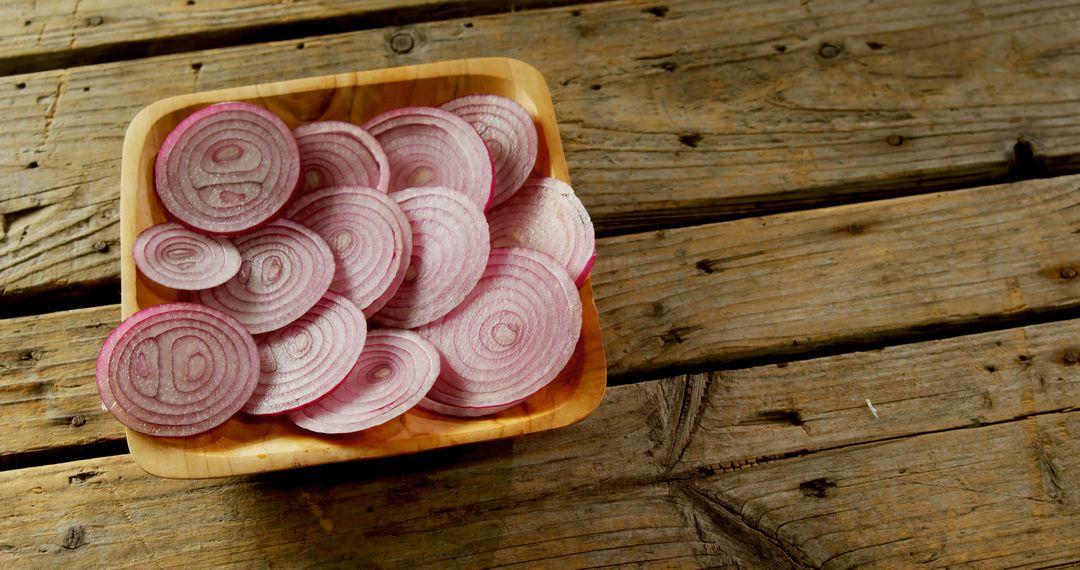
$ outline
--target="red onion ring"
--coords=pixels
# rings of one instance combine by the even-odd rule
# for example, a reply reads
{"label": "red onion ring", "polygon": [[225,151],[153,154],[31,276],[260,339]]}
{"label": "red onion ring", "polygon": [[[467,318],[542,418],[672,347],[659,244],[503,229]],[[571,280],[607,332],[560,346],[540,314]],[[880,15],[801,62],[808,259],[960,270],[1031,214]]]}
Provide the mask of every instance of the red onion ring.
{"label": "red onion ring", "polygon": [[378,140],[387,155],[391,174],[388,192],[393,193],[416,187],[450,187],[466,195],[485,211],[490,205],[494,190],[494,169],[491,157],[483,140],[473,127],[457,116],[441,109],[426,107],[411,107],[384,112],[361,126]]}
{"label": "red onion ring", "polygon": [[242,258],[241,268],[235,276],[220,286],[197,292],[199,302],[233,315],[253,334],[265,333],[282,327],[294,321],[313,307],[329,288],[335,269],[333,255],[328,245],[313,230],[292,221],[281,219],[234,240]]}
{"label": "red onion ring", "polygon": [[387,193],[390,179],[387,157],[377,140],[359,126],[339,121],[319,121],[300,126],[292,131],[298,145],[301,168],[299,194],[306,194],[322,188],[348,185],[368,187]]}
{"label": "red onion ring", "polygon": [[528,180],[514,196],[487,214],[493,247],[522,246],[549,254],[564,265],[579,287],[587,277],[596,257],[595,232],[588,213],[570,186],[561,180],[548,177],[536,177]]}
{"label": "red onion ring", "polygon": [[335,275],[330,287],[334,291],[344,294],[369,317],[383,307],[394,294],[405,277],[412,248],[412,232],[408,219],[393,198],[372,189],[352,186],[328,188],[300,197],[288,210],[290,218],[310,228],[320,235],[332,249],[336,263]]}
{"label": "red onion ring", "polygon": [[131,316],[114,329],[105,342],[96,362],[96,380],[99,393],[105,408],[130,429],[153,436],[178,437],[198,434],[220,425],[239,410],[250,397],[258,380],[258,353],[253,338],[234,318],[209,307],[187,303],[171,303],[144,309]]}
{"label": "red onion ring", "polygon": [[531,117],[525,109],[514,100],[502,96],[477,94],[457,98],[443,104],[440,108],[459,116],[475,128],[485,142],[494,163],[496,183],[491,207],[495,207],[504,202],[518,190],[529,176],[535,164],[537,153],[538,135]]}
{"label": "red onion ring", "polygon": [[326,395],[343,381],[356,362],[362,350],[367,332],[366,323],[360,310],[346,298],[328,291],[325,296],[309,311],[292,323],[271,333],[256,338],[260,359],[260,375],[255,391],[241,411],[257,415],[277,414],[292,411],[312,403]]}
{"label": "red onion ring", "polygon": [[176,223],[165,223],[151,226],[139,234],[135,241],[132,253],[136,266],[143,275],[155,283],[178,290],[198,290],[218,286],[236,274],[240,267],[241,257],[236,247],[225,238],[212,237],[193,232]]}
{"label": "red onion ring", "polygon": [[399,416],[415,405],[427,392],[435,382],[440,370],[439,354],[432,345],[411,331],[384,329],[371,331],[364,349],[352,370],[342,384],[316,403],[290,414],[288,418],[301,427],[314,432],[328,434],[351,433],[379,425]]}
{"label": "red onion ring", "polygon": [[440,318],[460,303],[477,282],[484,270],[490,248],[486,221],[482,212],[466,197],[452,189],[435,187],[410,189],[393,194],[411,224],[412,234],[411,259],[404,279],[396,292],[378,312],[372,316],[372,321],[383,326],[402,328],[413,328]]}
{"label": "red onion ring", "polygon": [[182,121],[165,139],[155,162],[155,189],[165,209],[177,221],[200,232],[217,235],[236,235],[268,222],[279,214],[293,194],[300,172],[298,148],[287,125],[271,111],[246,103],[232,102],[213,105],[199,110]]}
{"label": "red onion ring", "polygon": [[426,409],[459,415],[477,415],[500,411],[530,396],[554,379],[572,356],[581,328],[581,302],[576,288],[561,264],[547,254],[519,247],[492,249],[487,268],[477,285],[461,305],[444,317],[416,330],[419,334],[432,342],[443,357],[439,379],[420,405]]}

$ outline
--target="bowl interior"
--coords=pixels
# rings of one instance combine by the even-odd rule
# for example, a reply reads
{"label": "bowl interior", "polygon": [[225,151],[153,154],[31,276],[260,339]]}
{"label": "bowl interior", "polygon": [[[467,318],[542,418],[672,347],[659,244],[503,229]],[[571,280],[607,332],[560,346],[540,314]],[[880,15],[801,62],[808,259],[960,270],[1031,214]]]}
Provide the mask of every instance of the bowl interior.
{"label": "bowl interior", "polygon": [[[531,115],[538,132],[538,155],[534,173],[556,177],[570,183],[547,85],[537,70],[521,62],[500,58],[484,58],[321,77],[173,97],[150,106],[134,119],[125,140],[121,188],[122,306],[124,318],[138,310],[180,298],[176,291],[159,286],[137,274],[130,253],[134,237],[142,230],[166,219],[153,185],[153,165],[160,145],[177,124],[196,110],[221,101],[245,101],[271,109],[292,128],[315,120],[339,120],[360,124],[381,112],[407,106],[436,106],[458,96],[475,93],[496,94],[516,100]],[[414,409],[392,422],[349,436],[328,437],[309,434],[283,419],[237,416],[218,428],[194,438],[156,438],[128,431],[129,447],[137,462],[152,473],[172,477],[207,477],[275,470],[342,460],[400,454],[469,442],[514,436],[567,425],[585,417],[600,403],[606,383],[606,366],[591,285],[588,281],[580,290],[584,311],[582,333],[574,357],[555,381],[520,405],[496,415],[477,419],[458,419]]]}

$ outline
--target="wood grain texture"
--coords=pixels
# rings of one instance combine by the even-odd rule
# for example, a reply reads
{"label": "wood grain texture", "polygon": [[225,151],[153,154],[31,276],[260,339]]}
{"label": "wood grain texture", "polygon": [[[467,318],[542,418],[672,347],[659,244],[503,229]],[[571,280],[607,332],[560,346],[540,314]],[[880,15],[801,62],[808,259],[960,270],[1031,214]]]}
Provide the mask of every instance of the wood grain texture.
{"label": "wood grain texture", "polygon": [[1075,278],[1080,259],[1080,176],[1071,176],[830,208],[604,239],[592,274],[612,377],[676,370],[704,370],[721,363],[728,367],[745,358],[799,353],[878,339],[896,339],[968,323],[1000,320],[1080,306],[1080,280]]}
{"label": "wood grain texture", "polygon": [[852,0],[823,4],[777,2],[664,2],[626,1],[433,23],[186,54],[11,77],[0,107],[9,119],[0,138],[0,170],[5,174],[0,206],[4,221],[0,251],[0,287],[9,303],[28,294],[116,280],[116,203],[120,142],[126,125],[141,107],[164,96],[216,88],[454,58],[496,54],[520,58],[539,67],[550,84],[575,185],[602,232],[669,224],[961,185],[1005,177],[1075,168],[1080,129],[1073,119],[1077,112],[1075,70],[1076,13],[1066,2],[864,3]]}
{"label": "wood grain texture", "polygon": [[[1076,412],[1080,372],[1061,355],[1080,333],[1080,320],[727,373],[677,378],[611,388],[598,412],[579,424],[558,431],[410,456],[211,481],[162,480],[145,474],[124,455],[0,473],[0,496],[6,497],[6,517],[0,519],[1,555],[20,568],[62,563],[95,566],[116,559],[155,566],[229,564],[272,565],[287,560],[310,566],[357,564],[399,567],[419,564],[482,567],[511,564],[578,567],[649,562],[669,565],[845,568],[867,563],[883,567],[921,563],[1045,566],[1077,558],[1080,518],[1077,440],[1080,414]],[[865,396],[877,398],[878,419],[864,405]]]}
{"label": "wood grain texture", "polygon": [[504,0],[483,0],[468,2],[440,0],[290,0],[286,2],[267,0],[174,0],[167,2],[140,2],[128,0],[20,0],[0,5],[0,74],[21,73],[246,43],[375,28],[456,17],[487,14],[570,3],[566,0],[535,0],[511,3]]}

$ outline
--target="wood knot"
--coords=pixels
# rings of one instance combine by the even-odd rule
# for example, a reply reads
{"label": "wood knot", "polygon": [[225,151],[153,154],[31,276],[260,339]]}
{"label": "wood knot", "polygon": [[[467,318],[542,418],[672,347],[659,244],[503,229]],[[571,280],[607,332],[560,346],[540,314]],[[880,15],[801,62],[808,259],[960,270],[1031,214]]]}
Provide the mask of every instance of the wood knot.
{"label": "wood knot", "polygon": [[696,148],[703,139],[703,135],[699,133],[687,133],[681,134],[678,138],[679,142],[687,147]]}
{"label": "wood knot", "polygon": [[822,58],[827,59],[835,58],[840,55],[841,51],[842,51],[840,46],[832,43],[826,42],[819,47],[819,54]]}
{"label": "wood knot", "polygon": [[86,534],[85,527],[79,524],[73,524],[61,529],[60,537],[61,538],[60,545],[66,549],[73,550],[78,548],[85,544],[85,536]]}
{"label": "wood knot", "polygon": [[674,344],[680,344],[686,342],[690,334],[698,330],[701,327],[692,326],[688,327],[678,327],[672,328],[658,337],[662,346],[668,346]]}
{"label": "wood knot", "polygon": [[886,142],[891,146],[899,146],[903,144],[904,140],[902,136],[893,134],[887,137]]}
{"label": "wood knot", "polygon": [[76,415],[71,418],[70,422],[72,426],[77,427],[81,427],[86,424],[87,420],[86,416],[80,415]]}
{"label": "wood knot", "polygon": [[1064,353],[1063,358],[1064,363],[1072,365],[1080,362],[1080,350],[1074,349],[1069,349]]}
{"label": "wood knot", "polygon": [[1059,272],[1060,277],[1065,280],[1071,280],[1077,277],[1077,272],[1075,268],[1069,267],[1063,267]]}
{"label": "wood knot", "polygon": [[406,54],[412,51],[415,45],[415,41],[411,34],[400,32],[390,37],[390,46],[393,51],[398,54]]}
{"label": "wood knot", "polygon": [[824,478],[818,478],[800,483],[799,488],[805,497],[812,497],[823,498],[828,495],[828,489],[837,487],[835,483]]}
{"label": "wood knot", "polygon": [[852,224],[843,229],[848,233],[854,235],[858,235],[864,233],[865,229],[862,225],[858,224]]}

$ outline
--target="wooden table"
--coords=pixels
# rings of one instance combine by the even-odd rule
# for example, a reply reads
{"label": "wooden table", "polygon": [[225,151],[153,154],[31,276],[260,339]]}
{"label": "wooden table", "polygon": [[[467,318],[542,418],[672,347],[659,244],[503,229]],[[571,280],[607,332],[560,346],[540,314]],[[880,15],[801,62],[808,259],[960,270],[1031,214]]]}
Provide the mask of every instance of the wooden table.
{"label": "wooden table", "polygon": [[[0,227],[0,567],[300,567],[586,567],[612,565],[672,567],[1055,567],[1080,561],[1080,175],[1080,74],[1080,6],[1060,1],[694,1],[524,2],[172,0],[161,4],[112,0],[43,0],[0,6],[1,217]],[[555,432],[398,458],[219,480],[177,481],[149,477],[128,458],[120,425],[99,408],[92,367],[103,338],[118,321],[117,186],[123,129],[140,108],[169,94],[487,54],[520,58],[540,68],[550,84],[574,183],[602,233],[593,278],[610,368],[607,398],[589,420]]]}

